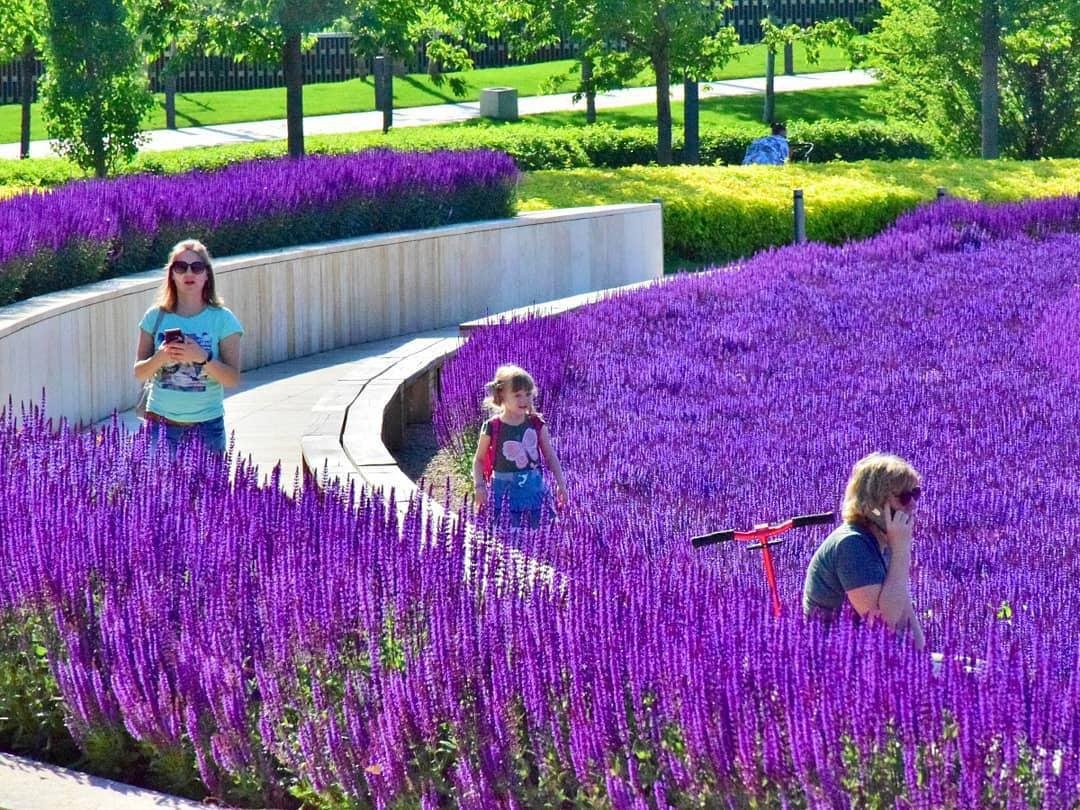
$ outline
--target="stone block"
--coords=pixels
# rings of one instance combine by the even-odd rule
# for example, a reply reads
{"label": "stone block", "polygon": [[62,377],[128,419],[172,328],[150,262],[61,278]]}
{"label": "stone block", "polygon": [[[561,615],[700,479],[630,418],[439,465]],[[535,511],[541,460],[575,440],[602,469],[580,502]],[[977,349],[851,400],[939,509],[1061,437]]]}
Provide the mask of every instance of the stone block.
{"label": "stone block", "polygon": [[517,89],[510,87],[482,88],[480,98],[480,116],[500,120],[516,121],[518,116]]}

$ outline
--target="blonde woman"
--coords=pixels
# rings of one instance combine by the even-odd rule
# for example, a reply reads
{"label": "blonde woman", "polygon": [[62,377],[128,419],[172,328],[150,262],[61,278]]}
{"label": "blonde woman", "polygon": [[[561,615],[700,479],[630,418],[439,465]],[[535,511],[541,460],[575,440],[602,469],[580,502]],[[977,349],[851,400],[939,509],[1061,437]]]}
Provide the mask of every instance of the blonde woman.
{"label": "blonde woman", "polygon": [[244,330],[236,316],[224,306],[216,291],[212,262],[207,248],[198,240],[186,240],[175,245],[170,253],[157,303],[146,312],[140,322],[134,375],[140,381],[153,380],[145,414],[149,424],[162,427],[169,447],[174,450],[185,436],[193,436],[218,453],[225,451],[224,408],[224,388],[237,385],[240,378],[240,340]]}
{"label": "blonde woman", "polygon": [[908,635],[918,650],[924,647],[924,635],[909,595],[911,552],[917,504],[922,491],[920,474],[904,459],[892,454],[872,453],[855,463],[846,488],[843,505],[843,523],[822,542],[809,563],[804,584],[803,607],[806,614],[831,614],[839,610],[846,599],[862,619],[882,618],[896,632]]}

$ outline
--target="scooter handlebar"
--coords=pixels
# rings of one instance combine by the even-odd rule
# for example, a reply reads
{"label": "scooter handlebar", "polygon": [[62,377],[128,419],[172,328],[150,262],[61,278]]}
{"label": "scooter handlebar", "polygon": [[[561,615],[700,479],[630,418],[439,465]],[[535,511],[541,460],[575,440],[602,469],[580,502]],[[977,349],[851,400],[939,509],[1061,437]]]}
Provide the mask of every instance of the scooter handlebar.
{"label": "scooter handlebar", "polygon": [[[772,528],[781,528],[786,523],[790,525],[786,528],[795,528],[806,526],[832,523],[835,518],[834,512],[826,512],[814,514],[798,516],[774,525]],[[694,537],[690,540],[695,549],[716,543],[734,540],[737,532],[733,529],[729,529]]]}
{"label": "scooter handlebar", "polygon": [[733,540],[735,534],[735,530],[725,530],[692,538],[692,544],[694,548],[698,548],[715,543]]}
{"label": "scooter handlebar", "polygon": [[828,524],[834,522],[835,518],[835,512],[829,512],[800,516],[792,518],[792,527],[795,528],[811,525]]}

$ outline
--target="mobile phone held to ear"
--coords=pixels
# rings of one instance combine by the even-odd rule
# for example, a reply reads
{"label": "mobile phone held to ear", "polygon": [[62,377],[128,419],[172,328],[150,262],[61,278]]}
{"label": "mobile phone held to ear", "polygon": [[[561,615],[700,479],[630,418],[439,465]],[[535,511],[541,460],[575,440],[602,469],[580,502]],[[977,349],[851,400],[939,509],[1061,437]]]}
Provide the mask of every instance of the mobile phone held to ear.
{"label": "mobile phone held to ear", "polygon": [[183,331],[179,328],[172,328],[164,330],[164,341],[166,344],[183,341]]}
{"label": "mobile phone held to ear", "polygon": [[[886,531],[886,528],[884,514],[881,508],[876,508],[870,511],[869,517],[872,522],[879,527],[882,531]],[[895,517],[896,509],[888,505],[888,507],[890,514],[890,518]]]}

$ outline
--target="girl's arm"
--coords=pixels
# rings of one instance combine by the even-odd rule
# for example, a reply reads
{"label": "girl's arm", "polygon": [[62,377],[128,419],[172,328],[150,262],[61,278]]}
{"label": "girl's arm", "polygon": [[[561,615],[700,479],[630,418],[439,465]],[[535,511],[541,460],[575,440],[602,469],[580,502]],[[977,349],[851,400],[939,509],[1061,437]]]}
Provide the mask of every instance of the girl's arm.
{"label": "girl's arm", "polygon": [[546,424],[541,429],[539,438],[540,448],[548,467],[551,471],[556,481],[556,502],[560,507],[567,505],[568,495],[564,475],[559,460],[551,442],[550,432]]}
{"label": "girl's arm", "polygon": [[478,509],[482,509],[486,506],[487,494],[487,489],[484,477],[484,459],[487,455],[491,439],[487,434],[481,433],[478,438],[477,446],[473,461],[473,481],[475,496],[475,502]]}

